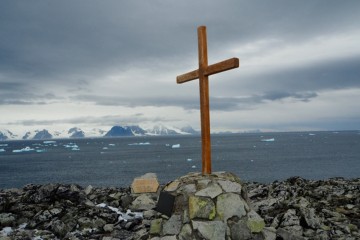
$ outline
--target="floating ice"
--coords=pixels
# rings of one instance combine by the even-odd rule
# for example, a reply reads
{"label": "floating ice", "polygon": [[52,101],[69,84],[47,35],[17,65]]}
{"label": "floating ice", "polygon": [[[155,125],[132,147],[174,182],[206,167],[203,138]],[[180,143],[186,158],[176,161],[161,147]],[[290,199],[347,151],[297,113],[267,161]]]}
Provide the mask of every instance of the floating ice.
{"label": "floating ice", "polygon": [[267,142],[274,142],[275,140],[275,138],[270,138],[268,139],[263,139],[260,141]]}
{"label": "floating ice", "polygon": [[37,149],[36,152],[40,153],[45,152],[47,151],[44,149]]}
{"label": "floating ice", "polygon": [[64,147],[67,148],[78,148],[78,145],[74,143],[68,143],[70,144],[65,144]]}
{"label": "floating ice", "polygon": [[50,141],[43,141],[44,144],[51,144],[56,143],[56,141],[50,140],[52,141],[48,140]]}
{"label": "floating ice", "polygon": [[115,146],[115,144],[110,144],[112,143],[108,144],[110,146]]}
{"label": "floating ice", "polygon": [[16,153],[25,152],[34,151],[34,149],[29,147],[29,146],[24,147],[26,148],[19,149],[15,149],[11,152]]}
{"label": "floating ice", "polygon": [[108,147],[104,147],[101,149],[106,150],[108,149]]}
{"label": "floating ice", "polygon": [[5,149],[0,149],[0,152],[5,152]]}
{"label": "floating ice", "polygon": [[80,149],[78,145],[74,143],[68,143],[70,144],[65,144],[64,147],[67,148],[71,148],[72,151],[79,151]]}
{"label": "floating ice", "polygon": [[196,165],[194,165],[190,168],[194,168],[192,169],[196,168]]}
{"label": "floating ice", "polygon": [[315,136],[317,134],[311,133],[309,133],[309,136]]}
{"label": "floating ice", "polygon": [[190,162],[193,160],[189,158],[188,157],[187,161]]}
{"label": "floating ice", "polygon": [[180,148],[180,144],[176,144],[172,145],[173,150],[175,148]]}
{"label": "floating ice", "polygon": [[8,144],[0,144],[0,147],[4,147],[8,146]]}
{"label": "floating ice", "polygon": [[141,145],[139,146],[144,145],[151,145],[150,142],[142,142],[138,143],[132,143],[127,145],[132,146],[138,146]]}

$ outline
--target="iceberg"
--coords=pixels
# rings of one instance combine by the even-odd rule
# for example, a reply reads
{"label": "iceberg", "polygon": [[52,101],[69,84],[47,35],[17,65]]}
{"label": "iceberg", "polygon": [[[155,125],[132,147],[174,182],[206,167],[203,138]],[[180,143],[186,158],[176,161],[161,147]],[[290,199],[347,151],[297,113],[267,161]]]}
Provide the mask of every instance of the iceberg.
{"label": "iceberg", "polygon": [[0,147],[4,147],[8,146],[8,144],[0,144]]}
{"label": "iceberg", "polygon": [[193,165],[191,168],[195,169],[196,167],[196,165]]}
{"label": "iceberg", "polygon": [[275,140],[275,138],[270,138],[268,139],[261,139],[261,141],[266,142],[274,142]]}
{"label": "iceberg", "polygon": [[149,142],[141,142],[139,143],[132,143],[127,145],[132,146],[140,146],[147,145],[151,145],[151,143]]}
{"label": "iceberg", "polygon": [[68,143],[70,144],[65,144],[64,147],[67,148],[71,148],[72,151],[79,151],[80,149],[78,145],[74,143]]}
{"label": "iceberg", "polygon": [[19,149],[15,149],[11,152],[15,153],[28,152],[33,151],[35,150],[27,146],[25,148]]}
{"label": "iceberg", "polygon": [[173,149],[178,148],[180,148],[180,144],[176,144],[172,145],[172,147]]}
{"label": "iceberg", "polygon": [[56,141],[50,140],[48,141],[43,141],[44,144],[51,144],[56,143]]}
{"label": "iceberg", "polygon": [[107,144],[110,146],[115,146],[115,144],[109,143],[111,144]]}
{"label": "iceberg", "polygon": [[65,144],[64,147],[67,148],[79,148],[77,144],[73,143],[68,143],[70,144]]}
{"label": "iceberg", "polygon": [[104,147],[101,149],[106,150],[108,149],[108,147]]}
{"label": "iceberg", "polygon": [[44,149],[37,149],[36,152],[39,153],[46,152],[46,150]]}
{"label": "iceberg", "polygon": [[5,152],[5,149],[0,149],[0,152]]}
{"label": "iceberg", "polygon": [[189,158],[188,157],[187,162],[191,162],[193,160]]}

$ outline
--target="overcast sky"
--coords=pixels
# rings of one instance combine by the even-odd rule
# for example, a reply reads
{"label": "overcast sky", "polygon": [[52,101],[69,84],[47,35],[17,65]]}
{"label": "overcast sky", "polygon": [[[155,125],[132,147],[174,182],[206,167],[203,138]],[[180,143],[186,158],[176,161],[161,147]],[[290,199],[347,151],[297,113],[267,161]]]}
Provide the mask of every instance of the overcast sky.
{"label": "overcast sky", "polygon": [[212,131],[236,130],[243,131],[255,129],[266,131],[323,130],[339,130],[360,129],[360,1],[307,0],[303,1],[239,1],[211,1],[207,0],[187,1],[161,0],[127,1],[85,1],[73,0],[51,1],[33,0],[25,1],[3,0],[0,4],[0,128],[15,131],[22,129],[52,129],[76,126],[85,128],[98,127],[105,129],[117,124],[132,124],[147,126],[157,123],[168,125],[181,126],[189,124],[196,129],[200,128],[198,79],[181,85],[176,84],[176,76],[197,69],[197,26],[207,25],[209,65],[235,56],[240,59],[240,68],[210,76],[211,116]]}

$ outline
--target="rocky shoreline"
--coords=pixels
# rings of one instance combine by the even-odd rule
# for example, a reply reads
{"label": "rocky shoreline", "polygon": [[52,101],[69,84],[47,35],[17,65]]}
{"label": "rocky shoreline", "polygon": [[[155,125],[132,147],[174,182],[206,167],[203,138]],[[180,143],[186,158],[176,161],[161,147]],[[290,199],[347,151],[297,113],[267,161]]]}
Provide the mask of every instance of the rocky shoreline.
{"label": "rocky shoreline", "polygon": [[[8,189],[0,190],[0,240],[17,239],[98,239],[108,240],[125,239],[149,239],[150,226],[152,221],[159,218],[161,214],[152,209],[156,206],[159,192],[151,194],[132,194],[129,188],[103,188],[89,186],[85,188],[77,185],[54,184],[38,185],[29,184],[21,189]],[[341,178],[314,181],[297,177],[293,177],[283,181],[276,181],[270,184],[250,183],[243,183],[247,188],[248,196],[251,206],[265,221],[267,235],[265,239],[273,240],[288,239],[317,239],[321,240],[332,239],[360,239],[360,178],[350,180]],[[151,239],[161,239],[156,236]]]}

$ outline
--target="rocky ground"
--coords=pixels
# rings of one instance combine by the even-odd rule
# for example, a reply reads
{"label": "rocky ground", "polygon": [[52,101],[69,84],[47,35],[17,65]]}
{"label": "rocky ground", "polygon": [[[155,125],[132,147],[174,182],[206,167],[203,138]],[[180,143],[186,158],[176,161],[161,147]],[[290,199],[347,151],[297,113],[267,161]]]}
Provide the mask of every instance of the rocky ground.
{"label": "rocky ground", "polygon": [[[11,239],[101,239],[105,240],[126,239],[148,239],[151,221],[159,217],[159,213],[153,210],[157,200],[157,194],[131,194],[130,188],[97,188],[89,186],[85,188],[76,185],[48,184],[46,185],[28,185],[21,189],[12,189],[0,190],[0,240]],[[246,183],[248,194],[252,207],[265,221],[267,231],[273,231],[272,240],[291,239],[360,239],[360,179],[347,180],[340,178],[318,181],[312,181],[294,177],[285,181],[268,184]]]}

